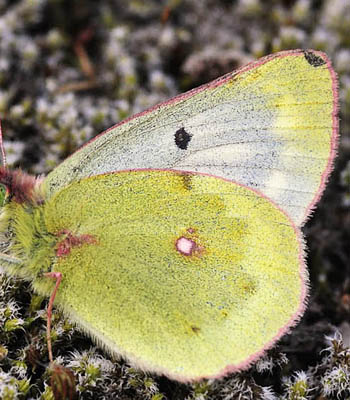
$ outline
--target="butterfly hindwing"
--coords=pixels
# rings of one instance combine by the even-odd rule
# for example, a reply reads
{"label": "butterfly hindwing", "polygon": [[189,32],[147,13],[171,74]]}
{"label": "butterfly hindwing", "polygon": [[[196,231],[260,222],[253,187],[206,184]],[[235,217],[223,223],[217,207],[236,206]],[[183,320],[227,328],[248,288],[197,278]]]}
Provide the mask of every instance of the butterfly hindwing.
{"label": "butterfly hindwing", "polygon": [[[172,171],[139,170],[101,175],[74,182],[52,196],[42,207],[43,222],[36,225],[45,227],[44,237],[49,235],[57,241],[55,247],[48,243],[51,253],[42,252],[44,259],[36,261],[36,267],[53,261],[52,270],[62,273],[62,281],[56,297],[56,303],[94,338],[112,352],[125,356],[136,365],[184,381],[208,377],[217,377],[246,366],[256,359],[296,322],[304,308],[307,281],[300,233],[287,216],[270,201],[249,188],[216,177]],[[32,284],[39,293],[48,295],[52,292],[54,283],[39,276]],[[40,239],[41,233],[36,232],[35,237]]]}

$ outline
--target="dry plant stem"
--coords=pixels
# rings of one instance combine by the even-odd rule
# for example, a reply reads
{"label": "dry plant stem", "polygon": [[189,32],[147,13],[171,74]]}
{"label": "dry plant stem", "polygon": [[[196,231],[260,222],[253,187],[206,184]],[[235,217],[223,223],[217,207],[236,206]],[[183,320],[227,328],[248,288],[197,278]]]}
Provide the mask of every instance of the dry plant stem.
{"label": "dry plant stem", "polygon": [[80,34],[74,46],[74,49],[78,57],[82,70],[87,77],[91,80],[95,80],[95,73],[94,68],[87,53],[87,52],[84,47],[85,43],[89,41],[93,35],[93,30],[90,28],[91,29],[87,29]]}
{"label": "dry plant stem", "polygon": [[44,274],[44,276],[51,278],[56,280],[55,288],[54,289],[50,297],[50,298],[47,310],[47,342],[49,358],[51,365],[53,362],[52,346],[51,339],[51,325],[52,311],[53,305],[57,291],[62,279],[62,274],[59,272],[49,272]]}
{"label": "dry plant stem", "polygon": [[58,89],[58,93],[62,93],[72,91],[87,90],[92,88],[96,86],[95,70],[91,62],[87,52],[84,46],[86,42],[90,40],[93,34],[91,27],[82,32],[79,36],[74,45],[74,50],[79,60],[80,65],[82,70],[84,74],[87,78],[87,80],[78,82],[74,82],[68,83]]}
{"label": "dry plant stem", "polygon": [[96,81],[83,81],[79,82],[74,82],[68,83],[63,86],[57,90],[57,94],[58,93],[75,92],[83,90],[88,90],[93,88],[96,87]]}
{"label": "dry plant stem", "polygon": [[165,5],[162,12],[161,17],[161,21],[163,25],[167,22],[170,16],[171,10],[169,5]]}

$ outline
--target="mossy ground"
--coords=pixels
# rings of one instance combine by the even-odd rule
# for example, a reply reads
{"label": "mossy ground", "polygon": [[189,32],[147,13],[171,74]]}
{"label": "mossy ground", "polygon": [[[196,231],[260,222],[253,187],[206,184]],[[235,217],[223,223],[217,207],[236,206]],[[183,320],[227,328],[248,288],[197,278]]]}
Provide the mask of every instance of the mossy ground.
{"label": "mossy ground", "polygon": [[[313,48],[325,51],[332,60],[339,77],[341,137],[337,161],[325,193],[313,216],[304,229],[309,250],[308,261],[311,279],[311,294],[308,310],[297,327],[287,336],[267,356],[248,371],[230,376],[224,380],[193,385],[181,385],[161,377],[146,375],[131,368],[125,363],[110,359],[57,313],[53,321],[54,353],[62,363],[74,371],[78,391],[81,399],[296,399],[349,399],[350,373],[350,336],[350,269],[349,250],[350,228],[350,5],[348,0],[286,0],[282,1],[234,0],[121,1],[65,0],[0,0],[0,111],[9,165],[19,166],[28,172],[37,174],[46,173],[86,140],[124,118],[190,88],[214,78],[264,54],[291,48]],[[33,295],[26,283],[1,277],[0,300],[0,392],[3,399],[23,398],[52,399],[48,373],[45,332],[45,300]],[[345,346],[335,334],[335,329],[341,332]],[[333,335],[331,341],[326,342],[325,335]]]}

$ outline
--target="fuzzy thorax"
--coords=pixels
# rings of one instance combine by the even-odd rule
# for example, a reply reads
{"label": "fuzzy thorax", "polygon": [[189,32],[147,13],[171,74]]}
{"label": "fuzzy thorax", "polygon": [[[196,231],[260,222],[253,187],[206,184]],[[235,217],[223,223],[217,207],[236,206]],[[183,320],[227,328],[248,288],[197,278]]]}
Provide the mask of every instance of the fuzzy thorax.
{"label": "fuzzy thorax", "polygon": [[[29,280],[33,280],[44,271],[50,268],[50,256],[53,252],[53,248],[57,239],[47,232],[43,215],[45,200],[44,187],[41,183],[42,179],[31,176],[19,170],[12,171],[2,167],[0,169],[0,183],[6,186],[7,195],[5,203],[1,209],[0,224],[0,239],[2,247],[5,251],[2,261],[5,272],[11,275],[17,275]],[[11,257],[16,260],[11,262]]]}
{"label": "fuzzy thorax", "polygon": [[16,275],[32,282],[34,288],[42,294],[51,294],[52,281],[44,277],[45,273],[50,272],[59,258],[69,255],[72,249],[87,244],[95,244],[96,240],[93,235],[74,232],[68,229],[54,229],[48,220],[55,219],[55,213],[49,203],[56,200],[47,199],[45,185],[40,178],[33,177],[18,170],[10,171],[4,168],[0,168],[0,183],[7,187],[7,196],[0,215],[0,241],[3,251],[0,255],[0,259],[6,273],[10,275]]}

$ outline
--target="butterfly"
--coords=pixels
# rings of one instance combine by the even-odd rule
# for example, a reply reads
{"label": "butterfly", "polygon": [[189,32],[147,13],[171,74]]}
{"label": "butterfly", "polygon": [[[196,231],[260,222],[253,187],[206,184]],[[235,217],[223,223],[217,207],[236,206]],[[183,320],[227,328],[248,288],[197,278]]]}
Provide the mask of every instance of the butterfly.
{"label": "butterfly", "polygon": [[312,50],[292,50],[273,54],[125,120],[92,139],[63,162],[44,178],[36,178],[17,170],[0,169],[0,182],[6,189],[0,220],[1,239],[4,250],[0,257],[4,271],[30,281],[35,292],[50,297],[48,331],[49,354],[51,359],[50,319],[53,302],[97,343],[109,352],[125,358],[137,367],[186,382],[207,378],[217,378],[248,367],[298,322],[306,307],[308,283],[302,227],[320,198],[331,170],[337,147],[338,119],[337,77],[325,53]]}

